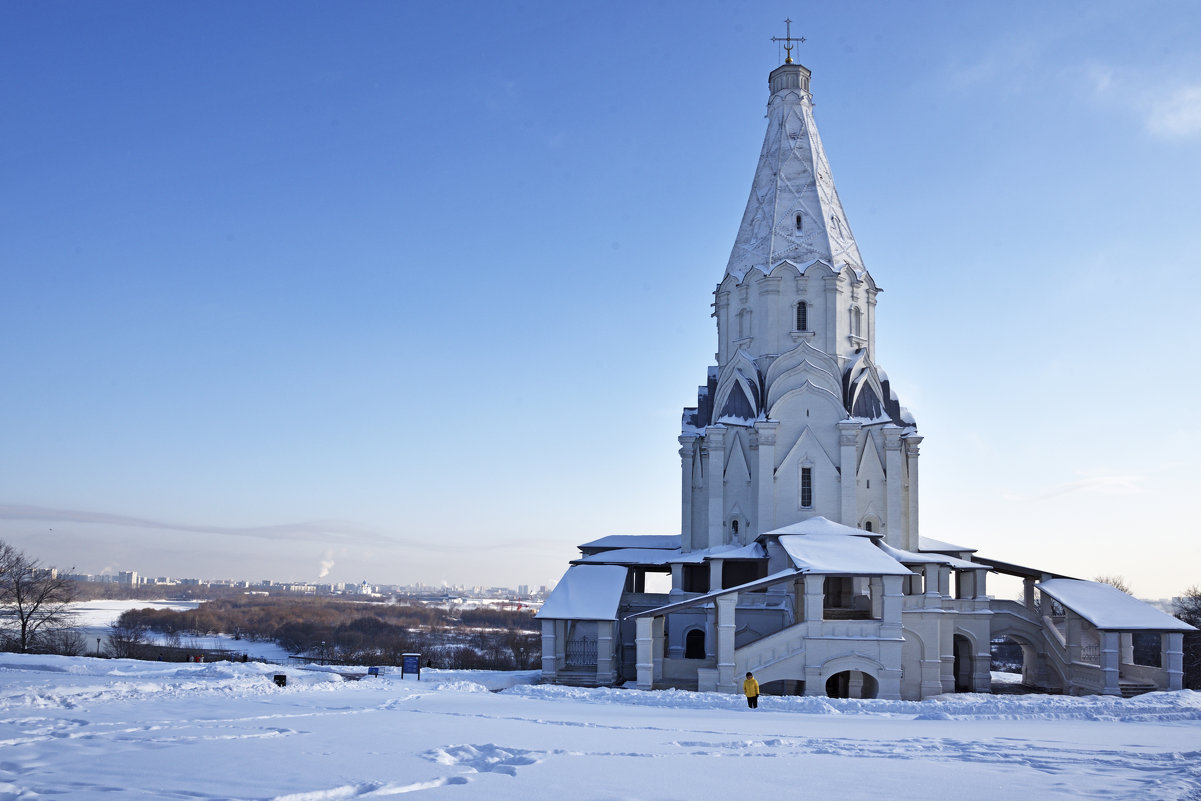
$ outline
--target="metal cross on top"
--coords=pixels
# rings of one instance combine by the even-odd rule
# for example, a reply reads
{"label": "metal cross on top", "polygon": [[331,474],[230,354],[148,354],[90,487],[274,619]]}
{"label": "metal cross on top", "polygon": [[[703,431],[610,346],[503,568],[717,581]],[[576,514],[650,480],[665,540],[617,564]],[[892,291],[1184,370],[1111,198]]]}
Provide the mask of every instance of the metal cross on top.
{"label": "metal cross on top", "polygon": [[803,37],[795,38],[791,37],[790,27],[791,23],[791,19],[786,19],[786,37],[772,37],[772,41],[777,42],[782,41],[786,42],[785,49],[788,54],[785,63],[792,64],[793,60],[791,55],[791,51],[793,47],[793,42],[802,43],[807,40]]}

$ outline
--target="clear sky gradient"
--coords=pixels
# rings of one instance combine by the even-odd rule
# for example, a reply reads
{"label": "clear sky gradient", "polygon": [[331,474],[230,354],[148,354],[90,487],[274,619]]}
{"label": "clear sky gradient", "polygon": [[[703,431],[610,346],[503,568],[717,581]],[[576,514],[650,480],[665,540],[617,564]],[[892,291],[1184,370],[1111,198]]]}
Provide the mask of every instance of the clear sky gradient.
{"label": "clear sky gradient", "polygon": [[1196,514],[1201,273],[1201,7],[1193,2],[828,3],[0,2],[0,476],[0,537],[59,567],[180,577],[535,585],[557,580],[578,543],[611,533],[679,533],[679,411],[692,403],[717,344],[709,306],[742,216],[764,131],[767,74],[783,57],[771,40],[792,17],[835,180],[867,266],[880,285],[878,356],[922,432],[921,532],[989,555],[1073,575],[1124,574],[1140,597],[1168,597],[1201,580]]}

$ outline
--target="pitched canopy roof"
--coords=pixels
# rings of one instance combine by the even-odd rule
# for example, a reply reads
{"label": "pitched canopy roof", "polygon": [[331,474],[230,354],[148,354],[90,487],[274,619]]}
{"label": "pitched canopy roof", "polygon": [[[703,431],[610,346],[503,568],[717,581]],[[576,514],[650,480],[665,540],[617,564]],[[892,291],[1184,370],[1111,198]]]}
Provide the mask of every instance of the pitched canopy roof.
{"label": "pitched canopy roof", "polygon": [[1106,630],[1125,630],[1190,631],[1193,627],[1166,613],[1107,584],[1073,579],[1051,579],[1037,584],[1040,590],[1093,624],[1096,628]]}
{"label": "pitched canopy roof", "polygon": [[570,566],[548,597],[536,616],[539,619],[615,620],[628,573],[627,568],[614,565],[577,565]]}

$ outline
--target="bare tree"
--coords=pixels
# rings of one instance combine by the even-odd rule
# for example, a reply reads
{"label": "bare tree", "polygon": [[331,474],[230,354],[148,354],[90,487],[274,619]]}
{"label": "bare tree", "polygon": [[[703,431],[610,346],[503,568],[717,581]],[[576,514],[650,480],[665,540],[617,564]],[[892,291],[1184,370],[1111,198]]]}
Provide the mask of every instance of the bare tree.
{"label": "bare tree", "polygon": [[[1184,689],[1201,689],[1201,631],[1184,632],[1183,643],[1183,653]],[[1174,615],[1184,622],[1201,629],[1201,585],[1192,585],[1174,600]]]}
{"label": "bare tree", "polygon": [[118,658],[138,659],[144,656],[149,640],[149,630],[147,626],[130,616],[123,614],[114,622],[110,626],[110,632],[107,639],[105,652],[111,657]]}
{"label": "bare tree", "polygon": [[1130,585],[1124,577],[1120,575],[1102,575],[1092,579],[1096,582],[1109,585],[1129,595],[1133,595]]}
{"label": "bare tree", "polygon": [[1193,585],[1185,590],[1182,595],[1174,599],[1174,613],[1176,617],[1185,622],[1201,629],[1201,585]]}
{"label": "bare tree", "polygon": [[74,598],[74,584],[63,577],[55,569],[44,567],[40,561],[32,558],[4,543],[0,543],[0,607],[3,611],[0,620],[8,646],[21,652],[51,649],[54,643],[62,640],[58,633],[73,627],[75,617],[69,606]]}

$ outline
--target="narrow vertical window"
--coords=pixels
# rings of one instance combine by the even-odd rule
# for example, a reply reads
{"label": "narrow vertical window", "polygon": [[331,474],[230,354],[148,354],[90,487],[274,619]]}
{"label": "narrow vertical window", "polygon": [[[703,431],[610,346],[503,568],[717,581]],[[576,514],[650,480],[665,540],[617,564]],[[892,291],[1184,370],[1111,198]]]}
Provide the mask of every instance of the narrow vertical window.
{"label": "narrow vertical window", "polygon": [[796,331],[808,331],[807,320],[807,304],[803,301],[797,302],[796,311]]}
{"label": "narrow vertical window", "polygon": [[867,532],[873,532],[873,525],[872,521],[868,520],[869,521],[865,521],[864,528]]}
{"label": "narrow vertical window", "polygon": [[796,231],[799,232],[803,231],[803,220],[802,215],[798,213],[795,217],[795,221]]}
{"label": "narrow vertical window", "polygon": [[812,479],[812,467],[801,467],[801,486],[800,488],[801,500],[800,504],[802,508],[812,508],[813,504]]}
{"label": "narrow vertical window", "polygon": [[862,337],[862,314],[860,309],[857,305],[851,308],[851,334],[857,337]]}

